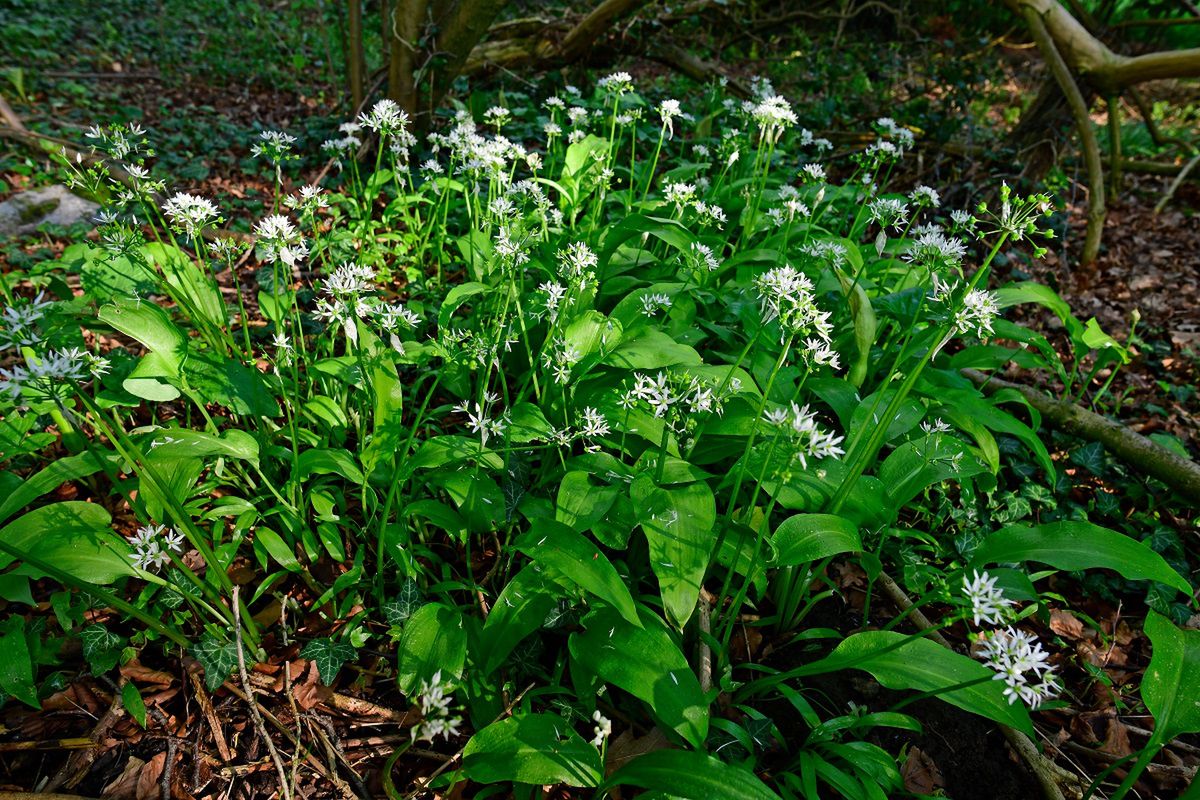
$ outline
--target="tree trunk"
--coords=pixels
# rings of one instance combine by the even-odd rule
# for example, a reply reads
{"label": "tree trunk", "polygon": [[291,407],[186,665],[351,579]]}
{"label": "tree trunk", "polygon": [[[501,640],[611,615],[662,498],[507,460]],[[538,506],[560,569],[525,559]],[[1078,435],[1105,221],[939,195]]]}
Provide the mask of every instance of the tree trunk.
{"label": "tree trunk", "polygon": [[388,81],[388,96],[412,116],[417,112],[416,76],[420,66],[417,62],[419,52],[418,48],[422,25],[427,9],[426,0],[396,0],[392,6],[392,15],[389,27],[390,37],[390,51]]}
{"label": "tree trunk", "polygon": [[420,108],[416,109],[416,118],[422,126],[427,125],[436,109],[461,71],[473,49],[482,39],[507,0],[459,0],[441,14],[435,12],[434,22],[439,29],[433,53],[435,68],[429,76],[427,91],[420,93]]}
{"label": "tree trunk", "polygon": [[352,108],[357,109],[361,107],[364,99],[364,74],[362,0],[349,0],[348,7],[347,54],[347,70],[352,104]]}

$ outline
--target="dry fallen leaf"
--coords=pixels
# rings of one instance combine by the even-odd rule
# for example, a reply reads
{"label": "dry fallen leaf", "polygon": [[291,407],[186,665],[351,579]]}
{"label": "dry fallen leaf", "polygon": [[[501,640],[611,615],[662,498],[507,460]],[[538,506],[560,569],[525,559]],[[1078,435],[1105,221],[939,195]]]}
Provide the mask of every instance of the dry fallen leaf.
{"label": "dry fallen leaf", "polygon": [[121,774],[115,779],[102,789],[102,794],[108,800],[134,800],[137,796],[137,789],[139,778],[147,763],[137,757],[131,756],[128,760]]}
{"label": "dry fallen leaf", "polygon": [[166,761],[166,755],[165,751],[154,756],[146,763],[137,780],[136,787],[136,800],[158,800],[162,794],[160,784],[160,780]]}
{"label": "dry fallen leaf", "polygon": [[912,793],[922,795],[932,795],[939,789],[945,786],[944,780],[936,764],[928,754],[916,747],[911,747],[901,770],[905,790]]}
{"label": "dry fallen leaf", "polygon": [[1083,638],[1084,632],[1083,623],[1067,610],[1051,609],[1050,628],[1059,635],[1072,640]]}

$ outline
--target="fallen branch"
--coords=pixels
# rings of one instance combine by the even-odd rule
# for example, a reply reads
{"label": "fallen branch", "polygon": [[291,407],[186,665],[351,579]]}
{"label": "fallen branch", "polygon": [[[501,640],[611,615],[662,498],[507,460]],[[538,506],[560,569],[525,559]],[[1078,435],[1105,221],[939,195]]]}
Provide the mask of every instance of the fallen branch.
{"label": "fallen branch", "polygon": [[1167,204],[1172,198],[1179,187],[1197,165],[1200,164],[1200,155],[1196,155],[1185,165],[1184,165],[1172,182],[1164,195],[1154,207],[1155,214],[1161,213]]}
{"label": "fallen branch", "polygon": [[1102,444],[1108,451],[1128,464],[1156,478],[1192,502],[1200,504],[1200,465],[1177,454],[1120,424],[1079,406],[1055,399],[1034,388],[1015,383],[971,369],[963,369],[962,373],[989,394],[1005,389],[1011,389],[1020,393],[1047,423],[1065,433]]}

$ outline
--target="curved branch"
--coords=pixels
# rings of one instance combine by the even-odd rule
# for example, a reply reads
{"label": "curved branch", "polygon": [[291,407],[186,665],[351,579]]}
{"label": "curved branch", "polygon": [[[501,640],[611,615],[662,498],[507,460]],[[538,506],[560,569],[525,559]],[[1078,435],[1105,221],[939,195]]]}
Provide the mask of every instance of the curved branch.
{"label": "curved branch", "polygon": [[1089,188],[1086,238],[1080,260],[1083,267],[1089,267],[1096,259],[1100,246],[1106,212],[1104,179],[1098,144],[1085,101],[1077,85],[1073,79],[1069,68],[1047,28],[1041,15],[1030,5],[1023,5],[1022,11],[1037,44],[1055,79],[1066,98],[1073,115],[1083,151],[1088,175]]}
{"label": "curved branch", "polygon": [[1068,65],[1085,76],[1105,95],[1135,84],[1147,81],[1166,78],[1183,78],[1200,76],[1200,48],[1157,52],[1131,57],[1115,53],[1086,29],[1068,10],[1055,0],[1006,0],[1009,6],[1023,15],[1033,12],[1040,18]]}

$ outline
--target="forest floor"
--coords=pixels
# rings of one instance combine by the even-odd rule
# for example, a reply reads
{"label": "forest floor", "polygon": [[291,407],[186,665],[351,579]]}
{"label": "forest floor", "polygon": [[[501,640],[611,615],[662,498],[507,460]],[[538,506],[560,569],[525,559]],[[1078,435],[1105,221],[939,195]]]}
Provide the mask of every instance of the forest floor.
{"label": "forest floor", "polygon": [[[1085,208],[1079,201],[1066,206],[1071,234],[1032,277],[1057,289],[1080,319],[1096,318],[1104,330],[1132,348],[1133,360],[1122,368],[1097,407],[1140,433],[1168,433],[1200,457],[1200,194],[1200,183],[1185,183],[1162,213],[1153,211],[1169,180],[1129,175],[1120,197],[1111,202],[1103,253],[1091,273],[1082,274],[1071,258],[1081,240]],[[24,100],[12,103],[28,126],[84,145],[87,125],[112,119],[135,120],[164,135],[158,143],[167,172],[179,176],[178,188],[254,210],[269,203],[270,179],[248,158],[251,141],[260,129],[290,130],[317,144],[349,116],[338,87],[321,84],[275,87],[196,74],[166,78],[150,64],[106,64],[84,58],[40,79]],[[134,662],[121,670],[124,677],[159,689],[145,698],[163,719],[159,734],[143,731],[116,712],[114,687],[91,681],[74,681],[42,716],[5,708],[0,739],[41,740],[87,736],[105,745],[100,751],[49,750],[39,770],[82,793],[140,799],[158,795],[158,786],[187,781],[191,787],[222,768],[218,752],[193,759],[195,775],[173,775],[167,753],[196,746],[198,733],[189,729],[210,714],[227,715],[248,739],[251,725],[232,695],[214,699],[217,708],[192,708],[181,699],[192,691],[180,677]],[[1093,776],[1110,760],[1130,754],[1146,735],[1144,722],[1122,713],[1120,688],[1136,678],[1148,660],[1148,640],[1125,618],[1120,601],[1075,595],[1071,603],[1088,618],[1056,611],[1047,626],[1061,648],[1092,667],[1074,677],[1077,706],[1039,714],[1039,728],[1063,767]],[[909,740],[904,775],[912,792],[943,787],[951,796],[975,800],[1028,798],[1037,790],[996,732],[973,717],[943,706],[915,709],[935,733]],[[281,663],[261,666],[255,676],[279,706],[295,701],[332,724],[319,768],[337,775],[339,758],[359,773],[380,763],[399,741],[393,733],[375,735],[373,727],[405,719],[396,690],[373,682],[367,669],[352,689],[335,694],[317,683],[314,666],[292,656],[286,687]],[[0,245],[0,269],[54,257],[69,240],[53,231]],[[0,149],[0,199],[46,180],[26,152]],[[842,576],[845,615],[854,616],[862,609],[864,575],[851,570]],[[824,688],[843,702],[873,696],[880,688],[846,680]],[[1025,309],[1018,316],[1061,344],[1060,323],[1049,313]],[[1195,763],[1196,748],[1185,743],[1168,754],[1182,765]],[[251,753],[243,774],[272,769],[264,753]],[[1177,775],[1152,776],[1165,798],[1178,789]],[[312,154],[302,165],[304,178],[314,177],[325,164]],[[746,648],[769,649],[778,643],[747,640]],[[11,776],[0,783],[28,788],[28,781]],[[4,745],[0,740],[0,775],[5,771]],[[1200,534],[1181,519],[1182,533]],[[1130,336],[1135,312],[1142,318]],[[803,106],[804,93],[791,97]]]}

